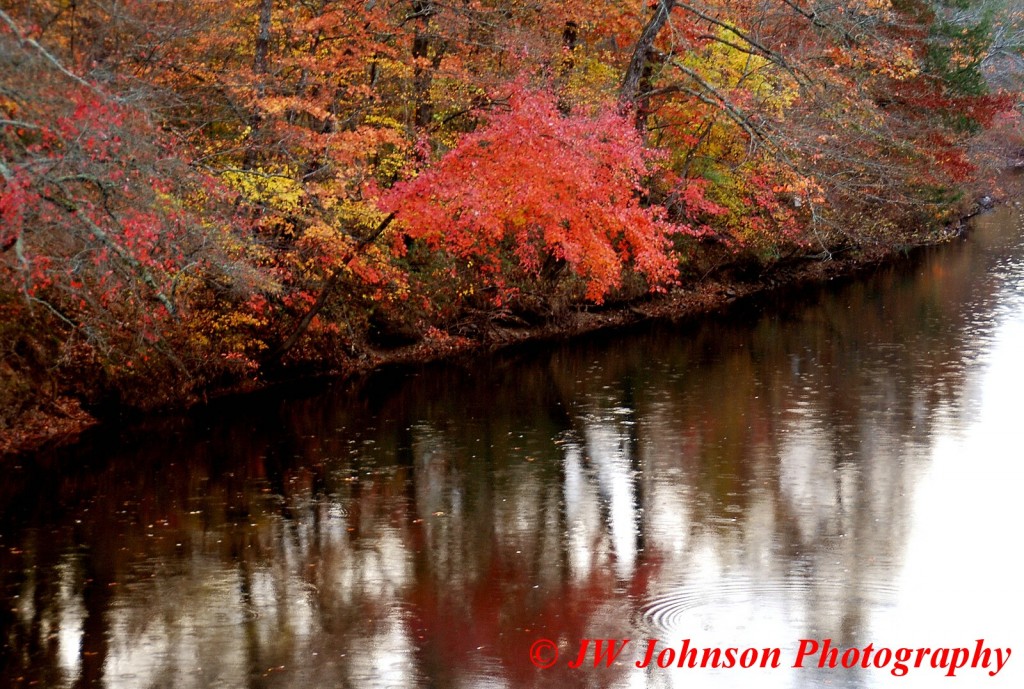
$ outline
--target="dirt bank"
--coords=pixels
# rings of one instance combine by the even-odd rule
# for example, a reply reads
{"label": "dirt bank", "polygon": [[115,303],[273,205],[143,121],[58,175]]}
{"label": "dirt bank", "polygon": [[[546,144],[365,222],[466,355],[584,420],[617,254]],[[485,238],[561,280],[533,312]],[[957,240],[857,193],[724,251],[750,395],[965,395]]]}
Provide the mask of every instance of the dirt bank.
{"label": "dirt bank", "polygon": [[[939,235],[910,246],[884,247],[840,253],[797,256],[768,265],[749,267],[725,264],[699,278],[692,279],[668,293],[623,303],[576,308],[537,324],[516,323],[484,312],[457,335],[431,330],[417,343],[388,349],[362,343],[342,365],[329,370],[284,369],[271,379],[249,381],[206,391],[206,400],[256,391],[310,377],[331,377],[342,381],[389,365],[423,363],[517,344],[569,338],[604,329],[625,327],[649,320],[694,318],[728,307],[733,303],[768,291],[792,289],[838,278],[851,278],[861,272],[892,261],[911,260],[916,250],[961,239],[966,233],[968,219],[990,205],[987,200],[964,213],[963,220]],[[0,456],[23,454],[73,443],[82,432],[125,411],[114,406],[89,412],[77,400],[67,395],[52,395],[22,415],[17,425],[0,435]],[[193,399],[178,404],[178,410],[205,401]]]}

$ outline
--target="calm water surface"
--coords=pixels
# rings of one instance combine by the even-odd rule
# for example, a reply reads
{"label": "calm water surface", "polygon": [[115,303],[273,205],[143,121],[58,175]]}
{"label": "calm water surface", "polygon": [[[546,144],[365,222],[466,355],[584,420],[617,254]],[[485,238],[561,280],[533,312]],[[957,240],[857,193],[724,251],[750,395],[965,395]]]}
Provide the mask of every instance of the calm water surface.
{"label": "calm water surface", "polygon": [[[4,466],[0,489],[0,687],[506,688],[531,687],[1020,687],[1024,678],[1024,596],[1021,592],[1024,357],[1024,254],[1020,216],[1005,209],[982,218],[972,240],[844,286],[746,306],[707,322],[619,333],[458,365],[439,366],[374,377],[363,386],[241,400],[201,418],[170,421],[133,440],[100,433],[60,456]],[[801,639],[857,648],[1011,647],[1014,651],[998,676],[967,666],[950,679],[928,662],[896,678],[888,667],[818,668],[817,655],[792,668]],[[650,638],[664,647],[779,649],[779,668],[638,667]],[[583,639],[631,640],[612,667],[569,668]],[[550,670],[533,667],[529,649],[540,639],[551,639],[562,655]]]}

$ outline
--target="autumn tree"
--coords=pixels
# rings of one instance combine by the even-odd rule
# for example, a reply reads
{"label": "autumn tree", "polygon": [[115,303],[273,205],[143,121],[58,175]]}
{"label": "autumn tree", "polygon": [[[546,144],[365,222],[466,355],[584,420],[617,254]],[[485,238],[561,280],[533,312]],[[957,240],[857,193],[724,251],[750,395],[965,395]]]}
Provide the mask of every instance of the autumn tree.
{"label": "autumn tree", "polygon": [[[212,369],[231,367],[231,358],[246,359],[255,343],[235,337],[233,317],[250,318],[248,300],[256,286],[269,282],[246,261],[232,236],[236,222],[224,190],[216,181],[189,169],[173,152],[174,140],[160,132],[147,113],[98,84],[78,76],[7,14],[0,11],[0,248],[0,307],[14,336],[4,340],[6,366],[49,369],[51,376],[64,367],[75,369],[96,394],[104,389],[126,392],[121,383],[154,368],[180,380],[183,389],[201,385]],[[150,389],[145,392],[154,404],[165,397]]]}
{"label": "autumn tree", "polygon": [[620,94],[624,105],[632,110],[657,143],[675,152],[678,172],[709,181],[711,198],[729,211],[718,219],[719,237],[736,248],[751,247],[762,256],[775,255],[787,245],[827,247],[844,243],[858,246],[891,242],[898,227],[934,223],[947,212],[955,191],[972,169],[965,155],[965,136],[974,125],[986,126],[995,112],[1011,104],[1007,97],[987,94],[978,73],[993,20],[991,12],[967,17],[949,3],[860,1],[839,7],[781,0],[774,2],[654,2],[633,53]]}
{"label": "autumn tree", "polygon": [[642,183],[656,154],[646,149],[628,121],[610,108],[598,116],[561,114],[552,95],[517,83],[512,87],[508,110],[491,113],[487,125],[463,137],[451,152],[413,179],[398,184],[381,197],[381,208],[395,210],[403,232],[393,242],[399,254],[407,250],[403,237],[456,258],[447,278],[463,285],[466,292],[484,291],[488,300],[501,306],[524,292],[557,292],[559,283],[577,283],[578,295],[599,303],[621,285],[627,267],[644,276],[651,288],[663,288],[677,273],[669,248],[671,235],[690,228],[667,223],[661,210],[641,204]]}

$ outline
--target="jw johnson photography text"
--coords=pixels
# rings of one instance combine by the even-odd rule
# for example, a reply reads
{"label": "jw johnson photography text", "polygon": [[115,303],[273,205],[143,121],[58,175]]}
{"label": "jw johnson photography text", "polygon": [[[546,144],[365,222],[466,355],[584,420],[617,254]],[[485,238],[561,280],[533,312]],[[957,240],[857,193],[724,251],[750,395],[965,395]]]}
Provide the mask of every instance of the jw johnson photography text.
{"label": "jw johnson photography text", "polygon": [[[768,669],[780,667],[846,669],[860,668],[885,670],[898,678],[918,669],[938,670],[951,677],[976,671],[995,677],[1010,659],[1012,648],[989,647],[984,639],[976,639],[971,646],[951,647],[877,647],[871,643],[861,647],[844,647],[828,639],[800,639],[795,649],[784,650],[778,647],[752,648],[724,647],[699,647],[686,638],[674,644],[655,639],[636,641],[628,639],[598,639],[582,638],[577,648],[564,659],[569,669],[610,667],[619,663],[631,661],[638,667],[709,669],[760,668]],[[542,669],[553,667],[559,660],[558,644],[548,639],[539,639],[530,648],[531,663]]]}

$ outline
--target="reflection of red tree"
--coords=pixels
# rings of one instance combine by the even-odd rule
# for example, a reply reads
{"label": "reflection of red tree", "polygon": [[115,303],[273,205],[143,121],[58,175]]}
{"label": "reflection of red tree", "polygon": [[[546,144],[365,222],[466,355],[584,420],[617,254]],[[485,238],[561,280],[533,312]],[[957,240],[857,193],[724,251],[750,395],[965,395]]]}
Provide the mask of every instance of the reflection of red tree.
{"label": "reflection of red tree", "polygon": [[[425,672],[436,679],[463,672],[488,659],[496,659],[511,686],[531,686],[542,672],[544,681],[556,684],[563,678],[580,674],[564,665],[576,655],[581,638],[625,638],[631,635],[634,610],[622,607],[646,597],[650,581],[660,569],[660,558],[642,553],[633,576],[626,583],[616,579],[610,567],[594,568],[586,580],[572,582],[563,564],[545,562],[563,573],[558,587],[537,586],[539,565],[507,551],[496,542],[479,574],[460,587],[433,577],[419,577],[407,600],[412,608],[410,624]],[[531,664],[529,651],[532,644],[543,637],[559,643],[561,656],[555,667],[540,671]],[[429,555],[419,553],[417,566],[429,567]],[[607,674],[608,681],[614,681],[615,675]]]}

